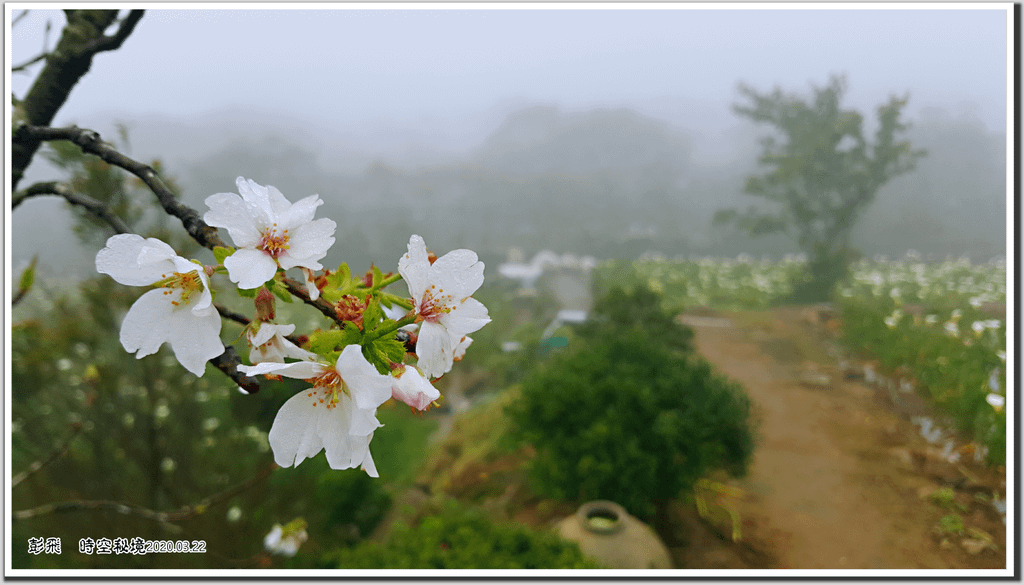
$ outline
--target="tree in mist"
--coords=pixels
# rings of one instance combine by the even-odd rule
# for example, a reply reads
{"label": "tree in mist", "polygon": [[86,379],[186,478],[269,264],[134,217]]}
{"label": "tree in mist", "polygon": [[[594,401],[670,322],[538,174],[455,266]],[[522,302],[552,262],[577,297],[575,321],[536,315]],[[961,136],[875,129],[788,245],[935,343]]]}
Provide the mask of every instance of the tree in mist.
{"label": "tree in mist", "polygon": [[798,285],[793,294],[794,299],[805,301],[826,300],[833,285],[846,274],[847,266],[856,257],[850,241],[853,226],[874,199],[879,189],[893,178],[911,171],[926,152],[914,149],[902,136],[909,126],[900,117],[909,97],[892,97],[877,109],[878,126],[872,143],[864,136],[862,115],[855,110],[841,108],[841,102],[847,88],[845,77],[833,75],[825,87],[814,87],[810,101],[775,88],[771,93],[761,93],[742,82],[738,90],[749,102],[734,105],[733,109],[739,115],[774,127],[775,132],[761,139],[762,152],[757,162],[765,169],[763,174],[747,177],[744,193],[769,201],[768,210],[750,206],[747,210],[725,209],[715,215],[715,224],[733,223],[754,237],[781,232],[795,237],[799,246],[808,256],[809,281]]}

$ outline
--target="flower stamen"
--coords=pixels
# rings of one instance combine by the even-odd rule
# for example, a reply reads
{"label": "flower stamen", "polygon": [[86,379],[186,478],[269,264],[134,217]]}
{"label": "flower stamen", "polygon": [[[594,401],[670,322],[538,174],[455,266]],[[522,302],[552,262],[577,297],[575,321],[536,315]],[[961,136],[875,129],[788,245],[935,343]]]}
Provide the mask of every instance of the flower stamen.
{"label": "flower stamen", "polygon": [[171,295],[175,289],[181,289],[181,295],[179,301],[169,301],[176,307],[182,304],[188,305],[192,297],[196,292],[202,292],[204,288],[197,269],[186,273],[173,273],[169,276],[165,274],[161,274],[161,280],[153,285],[164,288],[163,295]]}
{"label": "flower stamen", "polygon": [[257,243],[257,248],[264,250],[272,257],[276,259],[286,250],[290,248],[288,243],[289,239],[287,228],[279,235],[277,233],[277,225],[275,222],[272,227],[268,228],[264,231],[262,239]]}

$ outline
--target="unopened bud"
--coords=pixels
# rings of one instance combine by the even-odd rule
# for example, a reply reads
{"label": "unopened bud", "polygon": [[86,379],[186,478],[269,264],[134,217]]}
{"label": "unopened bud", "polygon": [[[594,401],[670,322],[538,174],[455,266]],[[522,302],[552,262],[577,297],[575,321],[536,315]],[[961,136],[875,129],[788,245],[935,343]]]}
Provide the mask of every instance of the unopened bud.
{"label": "unopened bud", "polygon": [[261,287],[254,301],[257,313],[257,319],[266,322],[273,320],[275,317],[275,297],[268,289]]}

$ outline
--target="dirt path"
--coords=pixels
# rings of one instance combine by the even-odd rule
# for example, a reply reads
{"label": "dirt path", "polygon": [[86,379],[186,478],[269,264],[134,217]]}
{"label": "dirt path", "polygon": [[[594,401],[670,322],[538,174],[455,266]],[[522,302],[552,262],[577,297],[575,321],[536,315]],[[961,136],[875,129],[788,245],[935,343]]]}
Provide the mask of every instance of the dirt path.
{"label": "dirt path", "polygon": [[[911,421],[910,413],[893,406],[884,393],[861,381],[844,379],[824,328],[809,323],[800,309],[780,309],[765,313],[741,315],[716,314],[686,319],[696,332],[697,350],[724,374],[746,386],[760,418],[759,443],[747,478],[727,482],[747,492],[735,505],[743,521],[743,542],[772,558],[776,568],[837,569],[968,569],[1005,567],[1005,528],[996,510],[979,495],[1000,490],[1000,475],[974,464],[955,465],[936,455]],[[939,535],[936,530],[939,520],[955,511],[974,532]],[[690,554],[689,565],[703,564],[708,568],[740,568],[738,561],[717,561],[714,549],[703,558]],[[927,497],[941,487],[953,487],[956,501],[943,508]]]}

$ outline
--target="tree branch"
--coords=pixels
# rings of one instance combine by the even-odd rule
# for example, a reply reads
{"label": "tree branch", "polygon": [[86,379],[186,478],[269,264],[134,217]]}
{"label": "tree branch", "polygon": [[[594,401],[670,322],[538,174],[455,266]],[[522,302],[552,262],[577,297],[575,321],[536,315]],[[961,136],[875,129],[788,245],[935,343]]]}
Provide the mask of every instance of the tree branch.
{"label": "tree branch", "polygon": [[125,169],[141,179],[155,195],[166,212],[180,220],[190,236],[203,246],[211,249],[216,246],[228,246],[218,237],[216,229],[206,224],[195,210],[179,202],[153,168],[119,153],[110,144],[103,142],[97,132],[76,127],[58,128],[21,124],[15,126],[12,142],[19,144],[38,143],[43,141],[68,140],[80,147],[86,153],[96,155],[109,164]]}
{"label": "tree branch", "polygon": [[40,182],[12,195],[12,210],[22,203],[26,198],[42,195],[56,195],[64,197],[69,203],[82,207],[94,215],[105,221],[119,234],[130,233],[130,228],[118,217],[110,212],[106,205],[85,195],[74,193],[67,184],[59,182]]}
{"label": "tree branch", "polygon": [[239,365],[242,365],[240,358],[232,345],[227,345],[224,352],[220,355],[208,361],[220,370],[235,382],[241,390],[248,394],[254,394],[260,391],[260,383],[258,379],[245,375],[237,369]]}
{"label": "tree branch", "polygon": [[12,489],[28,478],[41,470],[51,463],[65,454],[69,448],[72,441],[81,433],[83,426],[80,422],[72,424],[72,433],[62,445],[57,448],[44,459],[38,460],[29,465],[27,470],[16,475],[12,478],[11,487]]}
{"label": "tree branch", "polygon": [[49,57],[50,53],[42,53],[28,61],[20,65],[12,66],[11,71],[13,73],[20,72],[26,69],[32,65],[36,63]]}
{"label": "tree branch", "polygon": [[97,510],[112,510],[122,514],[136,516],[153,520],[163,523],[179,522],[203,514],[211,506],[229,499],[266,479],[277,466],[272,463],[258,472],[256,476],[243,483],[207,498],[198,503],[173,512],[160,512],[140,507],[134,507],[118,502],[101,500],[87,501],[82,500],[48,504],[25,510],[12,511],[12,522],[53,513],[64,513]]}
{"label": "tree branch", "polygon": [[[58,42],[47,58],[44,66],[24,98],[18,102],[12,116],[15,124],[46,126],[51,123],[56,113],[64,104],[73,88],[90,69],[93,56],[99,52],[117,49],[134,29],[144,11],[133,10],[122,22],[117,32],[109,38],[103,32],[117,20],[118,10],[66,10],[67,23]],[[16,189],[39,146],[39,140],[29,140],[12,144],[11,155],[11,189]]]}

